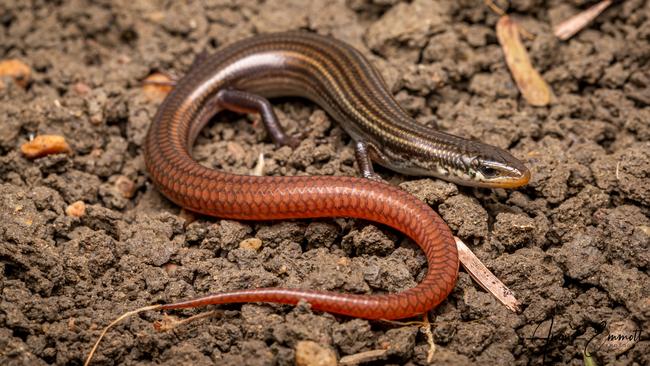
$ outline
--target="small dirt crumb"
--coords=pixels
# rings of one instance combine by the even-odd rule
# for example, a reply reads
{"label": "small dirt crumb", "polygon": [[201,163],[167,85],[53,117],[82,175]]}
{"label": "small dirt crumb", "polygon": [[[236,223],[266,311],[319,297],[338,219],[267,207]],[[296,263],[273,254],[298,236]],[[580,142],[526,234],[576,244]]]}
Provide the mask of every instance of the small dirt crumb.
{"label": "small dirt crumb", "polygon": [[338,235],[339,229],[336,225],[330,223],[322,222],[311,222],[307,227],[305,233],[305,237],[309,245],[313,247],[325,247],[329,248],[333,244],[336,239]]}
{"label": "small dirt crumb", "polygon": [[501,243],[505,246],[507,250],[517,249],[518,248],[534,242],[535,238],[536,225],[535,220],[523,214],[499,213],[496,218],[496,221],[494,225],[494,234],[499,241]]}
{"label": "small dirt crumb", "polygon": [[[250,227],[239,222],[228,220],[222,220],[217,224],[211,225],[209,229],[208,233],[201,246],[207,249],[212,249],[216,247],[226,250],[230,250],[238,247],[238,245],[251,231]],[[265,240],[263,237],[259,239]]]}
{"label": "small dirt crumb", "polygon": [[11,77],[16,83],[18,85],[23,88],[26,88],[31,78],[31,69],[26,64],[19,60],[13,59],[9,59],[0,61],[0,78],[7,76]]}
{"label": "small dirt crumb", "polygon": [[260,239],[256,238],[249,238],[244,240],[239,243],[239,246],[241,249],[258,250],[260,249],[262,245],[262,241]]}
{"label": "small dirt crumb", "polygon": [[375,337],[367,320],[359,319],[353,319],[344,323],[334,325],[332,334],[332,338],[334,342],[344,354],[355,354],[368,349],[368,346],[372,344]]}
{"label": "small dirt crumb", "polygon": [[599,268],[605,263],[606,258],[597,246],[598,243],[596,238],[586,234],[582,234],[565,244],[560,248],[554,248],[549,251],[555,260],[563,270],[566,277],[594,285],[598,283],[595,277]]}
{"label": "small dirt crumb", "polygon": [[355,230],[351,232],[343,238],[342,246],[346,251],[360,255],[362,254],[377,255],[383,256],[388,254],[394,250],[394,242],[389,238],[379,229],[373,225],[366,226],[360,231]]}
{"label": "small dirt crumb", "polygon": [[124,198],[128,199],[132,198],[135,192],[135,184],[132,180],[125,176],[122,175],[117,178],[115,182],[115,186]]}
{"label": "small dirt crumb", "polygon": [[92,89],[86,84],[82,82],[78,82],[73,85],[73,91],[79,95],[86,95],[92,91]]}
{"label": "small dirt crumb", "polygon": [[186,208],[181,208],[181,209],[178,216],[183,220],[184,220],[186,226],[188,226],[194,222],[197,218],[195,213],[189,210],[184,209]]}
{"label": "small dirt crumb", "polygon": [[437,205],[443,202],[448,198],[459,193],[456,185],[441,180],[423,179],[420,180],[413,180],[404,182],[400,184],[400,187],[409,193],[413,194],[419,199],[430,205]]}
{"label": "small dirt crumb", "polygon": [[84,216],[86,211],[86,206],[84,202],[82,201],[76,201],[68,206],[66,209],[66,213],[68,216],[75,217],[79,218]]}
{"label": "small dirt crumb", "polygon": [[295,361],[297,366],[333,366],[337,365],[337,361],[335,353],[329,347],[324,347],[313,341],[301,341],[297,343],[295,351]]}
{"label": "small dirt crumb", "polygon": [[488,227],[488,215],[486,211],[475,198],[462,195],[458,195],[450,198],[439,206],[439,211],[443,219],[448,223],[451,228],[457,232],[457,236],[464,238],[474,237],[483,238],[487,237]]}
{"label": "small dirt crumb", "polygon": [[257,232],[257,236],[268,245],[273,248],[274,248],[286,241],[297,243],[301,242],[304,236],[305,227],[297,222],[279,222],[281,223],[276,223],[270,226],[264,226]]}
{"label": "small dirt crumb", "polygon": [[64,137],[57,135],[41,135],[36,137],[32,140],[21,145],[21,151],[27,158],[32,159],[38,158],[52,154],[70,152],[71,150]]}
{"label": "small dirt crumb", "polygon": [[379,338],[379,345],[383,348],[387,349],[389,355],[407,359],[412,356],[416,342],[416,337],[418,333],[418,327],[401,327],[403,328],[392,329],[388,330],[384,335]]}

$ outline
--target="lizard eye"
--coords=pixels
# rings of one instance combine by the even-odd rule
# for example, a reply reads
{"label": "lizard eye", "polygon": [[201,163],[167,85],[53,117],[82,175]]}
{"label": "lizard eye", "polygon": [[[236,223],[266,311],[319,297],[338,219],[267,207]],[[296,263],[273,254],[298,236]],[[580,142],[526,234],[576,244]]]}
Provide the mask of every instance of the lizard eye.
{"label": "lizard eye", "polygon": [[479,169],[480,172],[486,177],[492,177],[498,174],[497,170],[491,167],[487,166],[481,166]]}

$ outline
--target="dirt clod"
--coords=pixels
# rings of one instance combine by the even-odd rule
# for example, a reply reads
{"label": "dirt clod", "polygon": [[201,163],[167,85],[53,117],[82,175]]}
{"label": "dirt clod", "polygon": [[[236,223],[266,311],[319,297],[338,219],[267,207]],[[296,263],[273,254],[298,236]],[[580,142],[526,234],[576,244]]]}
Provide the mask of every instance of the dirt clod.
{"label": "dirt clod", "polygon": [[260,249],[262,245],[262,241],[260,239],[256,238],[251,238],[243,240],[239,244],[240,249],[258,250]]}
{"label": "dirt clod", "polygon": [[297,343],[295,351],[295,361],[297,366],[333,366],[337,365],[336,355],[331,349],[324,347],[313,341],[301,341]]}

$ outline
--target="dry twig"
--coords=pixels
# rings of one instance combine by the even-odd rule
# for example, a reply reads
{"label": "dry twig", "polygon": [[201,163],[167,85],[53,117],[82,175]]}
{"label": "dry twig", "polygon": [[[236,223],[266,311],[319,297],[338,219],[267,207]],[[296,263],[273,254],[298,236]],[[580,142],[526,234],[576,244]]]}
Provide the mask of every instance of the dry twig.
{"label": "dry twig", "polygon": [[433,335],[431,329],[431,325],[430,325],[428,313],[425,313],[423,319],[423,323],[421,327],[422,331],[426,334],[427,342],[429,345],[429,349],[427,353],[427,363],[431,363],[433,359],[434,355],[436,351],[436,346],[434,342]]}
{"label": "dry twig", "polygon": [[555,36],[562,40],[567,40],[584,28],[608,7],[612,4],[612,0],[604,0],[577,14],[558,24],[554,29]]}
{"label": "dry twig", "polygon": [[512,311],[517,313],[521,311],[519,302],[514,296],[512,291],[508,288],[493,274],[485,266],[471,251],[459,238],[455,237],[460,261],[466,270],[475,281],[484,289],[490,293],[505,306]]}
{"label": "dry twig", "polygon": [[151,310],[155,310],[160,309],[163,305],[150,305],[152,306],[147,306],[131,311],[125,313],[120,316],[103,329],[103,330],[95,343],[88,356],[83,366],[88,366],[101,341],[109,329],[113,327],[123,320],[133,315],[143,312]]}
{"label": "dry twig", "polygon": [[375,350],[372,350],[342,357],[339,361],[339,366],[355,365],[376,360],[383,359],[385,355],[386,355],[388,351],[384,349],[379,349]]}

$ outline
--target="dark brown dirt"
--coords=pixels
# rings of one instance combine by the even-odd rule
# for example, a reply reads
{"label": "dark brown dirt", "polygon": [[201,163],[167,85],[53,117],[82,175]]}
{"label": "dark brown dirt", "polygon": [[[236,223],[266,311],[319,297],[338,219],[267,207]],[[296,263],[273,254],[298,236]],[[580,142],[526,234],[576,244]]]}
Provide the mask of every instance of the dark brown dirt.
{"label": "dark brown dirt", "polygon": [[[589,339],[620,320],[640,330],[640,338],[622,355],[590,343],[601,364],[650,365],[650,254],[650,4],[637,0],[615,4],[579,35],[564,43],[554,38],[550,27],[593,2],[512,0],[508,9],[536,38],[525,41],[533,62],[553,88],[557,100],[550,108],[532,108],[521,100],[506,67],[493,30],[498,17],[479,1],[454,1],[332,0],[308,6],[299,0],[170,2],[162,7],[146,1],[6,1],[0,2],[0,59],[20,58],[33,69],[32,82],[25,91],[7,79],[0,95],[0,364],[81,364],[102,327],[122,312],[153,303],[177,300],[224,290],[277,285],[361,293],[396,292],[416,284],[427,264],[415,245],[389,229],[347,219],[283,222],[238,222],[201,217],[192,222],[149,184],[142,157],[141,142],[158,104],[144,96],[139,83],[154,70],[183,74],[197,53],[258,33],[300,28],[338,37],[359,47],[375,63],[404,107],[424,124],[509,149],[529,164],[534,175],[530,185],[516,191],[468,189],[439,181],[405,177],[380,169],[382,176],[430,203],[523,303],[522,314],[511,313],[461,272],[456,290],[432,315],[437,364],[582,364],[582,350]],[[427,337],[416,328],[314,313],[307,307],[248,304],[224,307],[226,313],[160,333],[151,326],[162,314],[154,312],[135,317],[111,331],[96,355],[94,364],[292,365],[297,341],[310,340],[331,348],[340,356],[390,346],[389,358],[375,363],[426,365]],[[297,149],[273,147],[262,128],[243,116],[226,115],[204,131],[194,156],[209,167],[248,174],[263,151],[266,175],[357,175],[350,138],[311,102],[289,98],[274,104],[289,132],[308,131],[308,137]],[[75,152],[30,161],[21,156],[19,148],[32,134],[63,134]],[[88,205],[82,219],[66,216],[65,207],[80,199]],[[263,244],[258,251],[240,248],[240,241],[257,237]],[[134,183],[135,195],[126,199],[117,187],[128,179]],[[182,318],[206,310],[175,312]]]}

